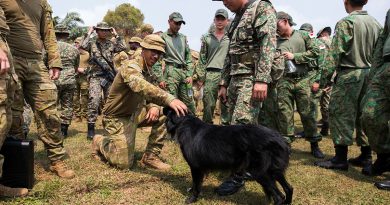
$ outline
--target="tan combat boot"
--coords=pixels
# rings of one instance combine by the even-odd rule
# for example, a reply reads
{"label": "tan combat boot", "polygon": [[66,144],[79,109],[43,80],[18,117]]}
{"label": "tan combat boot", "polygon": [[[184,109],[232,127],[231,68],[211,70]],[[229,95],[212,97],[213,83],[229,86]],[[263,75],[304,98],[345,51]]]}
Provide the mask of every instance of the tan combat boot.
{"label": "tan combat boot", "polygon": [[98,134],[94,136],[91,148],[92,150],[92,157],[98,160],[102,160],[100,156],[100,150],[99,145],[101,142],[103,138],[103,136]]}
{"label": "tan combat boot", "polygon": [[165,163],[161,161],[161,159],[156,155],[152,153],[144,153],[142,158],[140,162],[141,166],[146,167],[146,166],[155,169],[162,171],[168,171],[171,169],[171,165]]}
{"label": "tan combat boot", "polygon": [[59,160],[58,161],[52,162],[49,168],[50,170],[51,171],[58,175],[59,177],[67,179],[70,179],[75,177],[75,174],[73,170],[67,168],[66,164],[63,161]]}
{"label": "tan combat boot", "polygon": [[13,188],[5,186],[0,184],[0,196],[7,197],[22,197],[27,195],[28,193],[28,189],[24,188]]}

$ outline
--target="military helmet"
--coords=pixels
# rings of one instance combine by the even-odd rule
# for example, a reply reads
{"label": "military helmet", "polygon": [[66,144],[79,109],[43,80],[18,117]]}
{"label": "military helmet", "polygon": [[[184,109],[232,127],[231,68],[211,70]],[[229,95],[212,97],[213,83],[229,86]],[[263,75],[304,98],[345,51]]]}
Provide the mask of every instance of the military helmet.
{"label": "military helmet", "polygon": [[67,27],[65,27],[67,26],[63,24],[59,24],[55,26],[55,33],[62,34],[70,34],[70,33]]}
{"label": "military helmet", "polygon": [[109,26],[108,23],[104,22],[101,22],[97,23],[97,24],[94,28],[94,29],[105,30],[110,30],[113,28]]}
{"label": "military helmet", "polygon": [[165,53],[165,41],[159,36],[155,34],[149,34],[151,35],[147,35],[140,44],[142,48],[153,50],[161,51],[161,52]]}

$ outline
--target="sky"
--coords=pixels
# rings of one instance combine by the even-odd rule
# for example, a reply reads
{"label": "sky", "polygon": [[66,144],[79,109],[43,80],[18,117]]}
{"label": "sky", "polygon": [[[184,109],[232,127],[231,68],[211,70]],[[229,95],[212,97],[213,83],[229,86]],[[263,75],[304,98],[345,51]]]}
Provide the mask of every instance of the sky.
{"label": "sky", "polygon": [[[195,50],[199,51],[200,47],[200,37],[207,31],[213,20],[215,11],[221,8],[225,8],[221,1],[201,0],[48,0],[52,7],[53,11],[53,16],[65,17],[66,13],[72,11],[79,12],[85,23],[84,26],[91,26],[102,20],[108,9],[114,11],[115,7],[123,3],[129,3],[141,10],[145,18],[143,23],[149,23],[153,25],[156,31],[166,31],[168,27],[167,21],[169,14],[176,11],[181,13],[186,23],[179,31],[187,36],[190,47]],[[290,14],[297,25],[296,30],[302,23],[310,23],[314,26],[315,33],[322,28],[329,25],[333,30],[338,20],[348,15],[344,10],[343,0],[271,0],[274,6],[277,11],[284,11]],[[390,6],[390,0],[370,0],[364,8],[368,13],[376,18],[381,25],[384,24],[386,13]],[[229,12],[230,17],[234,15]]]}

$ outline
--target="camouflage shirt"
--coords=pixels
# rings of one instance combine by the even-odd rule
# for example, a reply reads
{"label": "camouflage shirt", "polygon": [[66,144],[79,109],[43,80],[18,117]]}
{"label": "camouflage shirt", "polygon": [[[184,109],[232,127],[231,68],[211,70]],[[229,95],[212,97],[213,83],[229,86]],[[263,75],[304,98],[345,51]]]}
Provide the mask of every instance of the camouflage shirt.
{"label": "camouflage shirt", "polygon": [[336,25],[335,32],[330,49],[329,58],[326,62],[329,63],[325,66],[329,69],[329,74],[326,78],[330,79],[333,72],[337,69],[359,69],[370,68],[372,64],[372,54],[381,30],[381,27],[379,23],[365,11],[354,11],[348,16],[339,21]]}
{"label": "camouflage shirt", "polygon": [[2,7],[1,7],[2,5],[0,4],[0,35],[3,35],[4,36],[8,34],[9,32],[9,28],[6,21],[4,12]]}
{"label": "camouflage shirt", "polygon": [[58,47],[61,58],[62,65],[63,65],[59,79],[55,82],[58,85],[66,85],[70,84],[75,85],[76,83],[75,77],[76,75],[76,70],[79,66],[80,60],[80,54],[77,48],[70,44],[62,41],[58,41]]}
{"label": "camouflage shirt", "polygon": [[50,68],[54,67],[61,68],[62,66],[59,52],[58,51],[52,19],[52,9],[46,0],[30,0],[26,1],[6,0],[0,0],[0,6],[4,11],[7,21],[7,23],[10,28],[10,35],[7,36],[7,40],[13,55],[34,59],[41,59],[43,49],[47,50],[48,58],[48,67]]}
{"label": "camouflage shirt", "polygon": [[[93,40],[89,34],[81,44],[81,48],[89,52],[90,53],[90,57],[96,57],[97,60],[102,62],[106,62],[112,65],[114,65],[113,62],[114,54],[126,50],[126,46],[123,41],[121,37],[119,36],[116,38],[115,43],[108,39],[102,40],[99,39]],[[92,76],[101,74],[102,72],[102,68],[95,64],[92,64],[91,73],[90,73]]]}
{"label": "camouflage shirt", "polygon": [[175,99],[175,97],[154,85],[152,84],[155,80],[151,72],[152,71],[145,66],[142,56],[139,56],[135,59],[125,61],[119,70],[111,87],[110,92],[104,107],[103,112],[104,115],[110,117],[129,117],[139,109],[146,105],[146,101],[149,101],[159,105],[163,105],[168,106],[171,101]]}
{"label": "camouflage shirt", "polygon": [[[255,1],[249,1],[248,7],[237,13],[235,18],[233,21],[229,30],[230,44],[228,54],[225,61],[220,85],[228,86],[232,75],[245,74],[253,74],[255,77],[255,81],[269,83],[272,81],[270,74],[276,47],[276,12],[272,5],[269,1],[257,0]],[[234,29],[234,25],[238,25]],[[243,14],[240,20],[239,17]]]}

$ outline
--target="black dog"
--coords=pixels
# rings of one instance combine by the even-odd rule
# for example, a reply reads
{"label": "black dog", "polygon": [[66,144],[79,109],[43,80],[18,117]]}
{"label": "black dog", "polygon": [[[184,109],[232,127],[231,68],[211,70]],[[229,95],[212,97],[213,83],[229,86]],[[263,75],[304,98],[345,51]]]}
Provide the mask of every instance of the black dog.
{"label": "black dog", "polygon": [[[166,123],[167,131],[178,141],[183,155],[190,167],[193,181],[192,190],[192,195],[186,201],[186,203],[191,203],[196,201],[199,195],[204,176],[208,171],[217,170],[229,170],[233,173],[242,172],[249,172],[256,181],[261,184],[268,198],[272,197],[275,204],[288,204],[292,203],[293,188],[287,181],[284,175],[288,166],[290,149],[280,134],[272,130],[262,126],[244,125],[220,126],[208,124],[191,115],[187,115],[183,117],[179,117],[172,109],[164,108],[164,113],[167,117]],[[283,195],[276,185],[278,181],[285,192],[286,196]]]}

